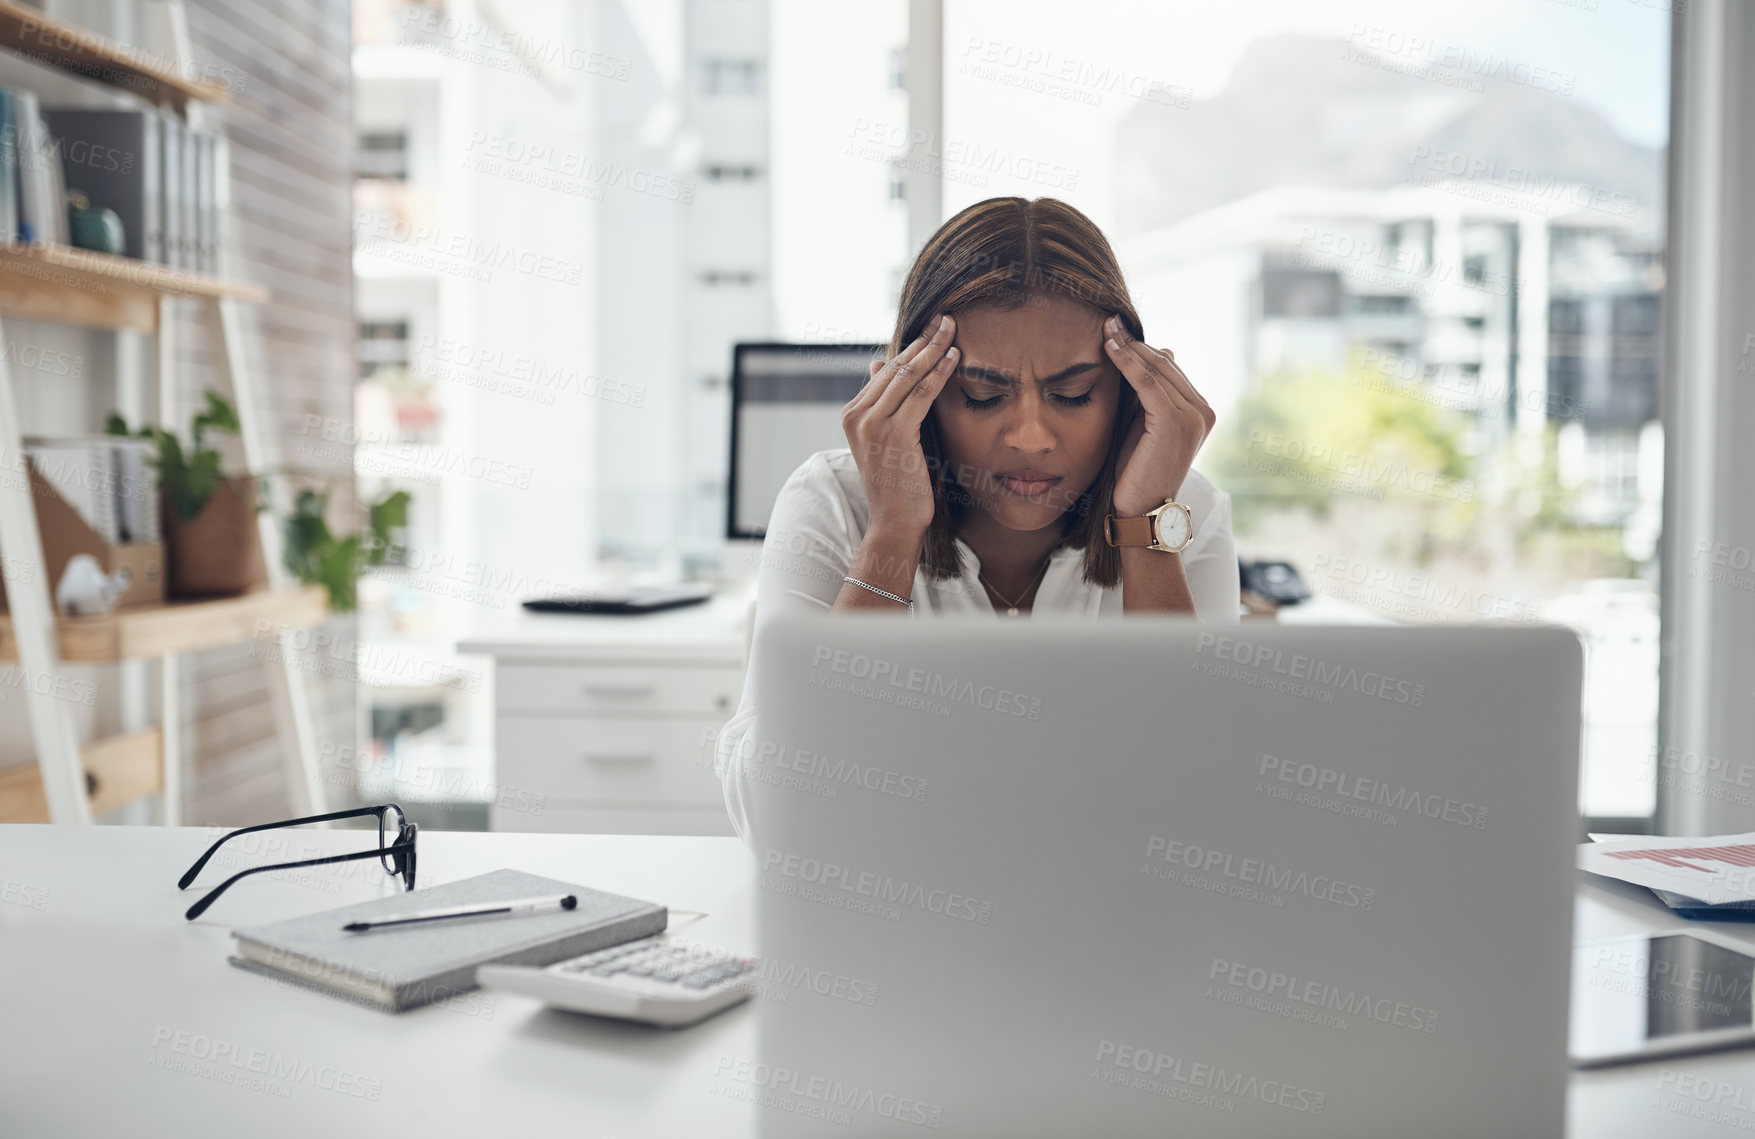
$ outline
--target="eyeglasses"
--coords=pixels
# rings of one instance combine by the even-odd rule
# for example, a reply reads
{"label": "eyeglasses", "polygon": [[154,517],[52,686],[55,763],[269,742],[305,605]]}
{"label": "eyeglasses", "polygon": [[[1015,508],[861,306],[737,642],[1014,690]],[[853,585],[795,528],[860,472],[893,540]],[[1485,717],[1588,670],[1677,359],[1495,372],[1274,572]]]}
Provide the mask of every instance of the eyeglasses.
{"label": "eyeglasses", "polygon": [[378,818],[378,849],[251,868],[239,872],[215,887],[187,910],[185,919],[194,920],[207,910],[227,888],[244,877],[265,872],[376,858],[388,873],[402,877],[407,891],[415,887],[417,825],[408,821],[399,804],[386,804],[377,806],[263,824],[234,830],[217,840],[178,881],[179,889],[187,889],[206,864],[225,842],[240,835],[298,825],[374,815]]}

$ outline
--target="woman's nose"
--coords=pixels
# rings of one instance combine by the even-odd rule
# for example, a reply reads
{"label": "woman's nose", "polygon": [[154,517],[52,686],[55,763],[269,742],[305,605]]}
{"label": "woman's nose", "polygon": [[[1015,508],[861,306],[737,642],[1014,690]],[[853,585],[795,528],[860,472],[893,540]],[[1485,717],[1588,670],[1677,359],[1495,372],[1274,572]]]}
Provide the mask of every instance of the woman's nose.
{"label": "woman's nose", "polygon": [[1031,452],[1046,451],[1052,448],[1055,440],[1047,422],[1047,410],[1046,399],[1040,391],[1031,392],[1027,390],[1012,404],[1016,410],[1006,428],[1005,443],[1018,451]]}

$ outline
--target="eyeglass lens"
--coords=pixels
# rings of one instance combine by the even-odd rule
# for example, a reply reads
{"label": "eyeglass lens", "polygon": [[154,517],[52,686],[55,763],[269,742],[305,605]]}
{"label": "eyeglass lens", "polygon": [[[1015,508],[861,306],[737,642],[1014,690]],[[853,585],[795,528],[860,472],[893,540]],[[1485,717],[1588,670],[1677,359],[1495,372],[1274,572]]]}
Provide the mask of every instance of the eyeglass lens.
{"label": "eyeglass lens", "polygon": [[406,820],[400,808],[390,804],[379,814],[380,848],[380,862],[387,872],[396,873],[400,870],[397,857],[389,852],[389,848],[399,840]]}

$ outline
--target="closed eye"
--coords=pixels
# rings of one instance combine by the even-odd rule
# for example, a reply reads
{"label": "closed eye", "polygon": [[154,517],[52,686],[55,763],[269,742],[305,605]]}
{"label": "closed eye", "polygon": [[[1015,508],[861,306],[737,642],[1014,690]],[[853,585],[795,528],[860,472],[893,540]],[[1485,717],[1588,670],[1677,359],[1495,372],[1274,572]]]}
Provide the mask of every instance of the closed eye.
{"label": "closed eye", "polygon": [[[1091,389],[1077,396],[1063,396],[1052,393],[1049,398],[1063,406],[1074,407],[1082,406],[1089,403],[1093,397]],[[990,408],[997,404],[1005,396],[997,395],[984,400],[974,400],[965,391],[964,398],[965,407],[977,410],[982,410]]]}

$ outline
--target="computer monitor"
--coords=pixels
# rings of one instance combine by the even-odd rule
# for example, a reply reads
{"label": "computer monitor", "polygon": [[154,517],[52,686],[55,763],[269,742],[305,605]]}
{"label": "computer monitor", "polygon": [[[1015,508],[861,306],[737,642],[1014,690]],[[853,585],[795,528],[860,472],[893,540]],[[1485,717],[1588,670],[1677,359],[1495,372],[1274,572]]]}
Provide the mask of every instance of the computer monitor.
{"label": "computer monitor", "polygon": [[786,480],[804,459],[815,451],[848,446],[840,422],[840,412],[870,378],[869,361],[884,349],[879,344],[804,344],[767,342],[735,344],[732,376],[727,521],[727,539],[762,539],[776,496]]}

